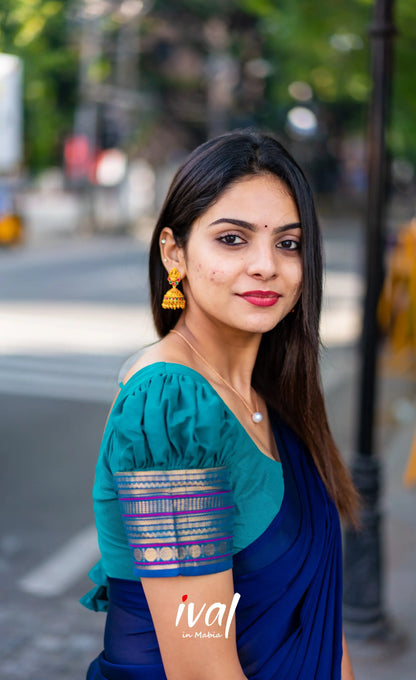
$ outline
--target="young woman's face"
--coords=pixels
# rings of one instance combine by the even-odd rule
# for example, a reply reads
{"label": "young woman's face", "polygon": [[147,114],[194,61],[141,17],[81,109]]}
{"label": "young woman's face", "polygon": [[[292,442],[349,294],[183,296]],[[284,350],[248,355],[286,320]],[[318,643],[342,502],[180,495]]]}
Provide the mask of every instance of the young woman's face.
{"label": "young woman's face", "polygon": [[301,252],[301,229],[297,207],[285,184],[272,174],[247,177],[230,186],[210,208],[195,221],[183,256],[185,272],[183,287],[187,301],[186,316],[207,317],[217,324],[248,332],[263,333],[272,329],[292,310],[300,296],[302,276]]}

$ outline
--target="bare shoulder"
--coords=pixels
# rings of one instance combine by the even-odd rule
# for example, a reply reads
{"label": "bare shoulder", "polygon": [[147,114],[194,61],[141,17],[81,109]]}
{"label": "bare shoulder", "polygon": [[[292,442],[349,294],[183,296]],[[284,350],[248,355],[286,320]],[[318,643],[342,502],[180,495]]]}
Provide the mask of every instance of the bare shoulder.
{"label": "bare shoulder", "polygon": [[146,349],[130,367],[123,377],[122,381],[124,384],[134,375],[142,369],[157,362],[178,363],[193,367],[193,358],[186,347],[182,347],[173,336],[168,336],[157,342]]}
{"label": "bare shoulder", "polygon": [[[166,336],[166,337],[147,348],[128,369],[122,378],[123,385],[134,375],[139,371],[147,366],[151,365],[158,362],[177,363],[196,369],[194,358],[187,347],[183,347],[174,336]],[[106,421],[106,426],[114,405],[121,390],[119,389],[109,410]]]}

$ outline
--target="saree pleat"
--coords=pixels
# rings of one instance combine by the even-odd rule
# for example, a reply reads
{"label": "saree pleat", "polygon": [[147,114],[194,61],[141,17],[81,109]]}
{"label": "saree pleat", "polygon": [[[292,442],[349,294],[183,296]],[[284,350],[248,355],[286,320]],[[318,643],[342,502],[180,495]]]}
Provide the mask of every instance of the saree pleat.
{"label": "saree pleat", "polygon": [[341,680],[342,638],[341,601],[342,583],[341,558],[341,538],[338,514],[321,481],[309,454],[290,429],[275,419],[273,424],[284,472],[285,494],[280,511],[266,531],[254,542],[233,557],[234,589],[241,594],[236,619],[238,653],[243,669],[250,680]]}
{"label": "saree pleat", "polygon": [[[241,595],[236,611],[237,651],[244,673],[251,680],[341,680],[342,639],[341,598],[342,588],[341,537],[338,513],[327,493],[308,452],[291,430],[271,413],[271,418],[283,468],[285,491],[280,510],[266,530],[248,546],[233,556],[234,590]],[[88,680],[148,680],[166,680],[154,630],[141,583],[110,578],[110,604],[107,622],[105,651],[91,666]]]}

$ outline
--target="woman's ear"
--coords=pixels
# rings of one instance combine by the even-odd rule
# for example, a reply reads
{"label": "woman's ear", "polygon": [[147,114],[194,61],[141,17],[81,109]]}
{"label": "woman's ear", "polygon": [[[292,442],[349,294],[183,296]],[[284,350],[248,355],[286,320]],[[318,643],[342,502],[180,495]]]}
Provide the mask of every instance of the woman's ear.
{"label": "woman's ear", "polygon": [[181,279],[183,279],[186,271],[184,253],[183,248],[179,247],[176,242],[171,228],[167,227],[161,231],[159,239],[161,259],[166,270],[168,272],[175,267],[180,271]]}

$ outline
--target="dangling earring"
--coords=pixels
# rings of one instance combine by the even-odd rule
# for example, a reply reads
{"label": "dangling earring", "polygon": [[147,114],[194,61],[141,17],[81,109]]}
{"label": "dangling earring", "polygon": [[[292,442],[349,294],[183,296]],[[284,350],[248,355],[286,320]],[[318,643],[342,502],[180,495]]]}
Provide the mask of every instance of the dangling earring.
{"label": "dangling earring", "polygon": [[186,300],[182,292],[176,288],[179,283],[181,279],[181,275],[179,271],[174,267],[169,273],[168,277],[168,281],[172,288],[167,291],[164,296],[162,303],[162,309],[184,309],[186,304]]}

